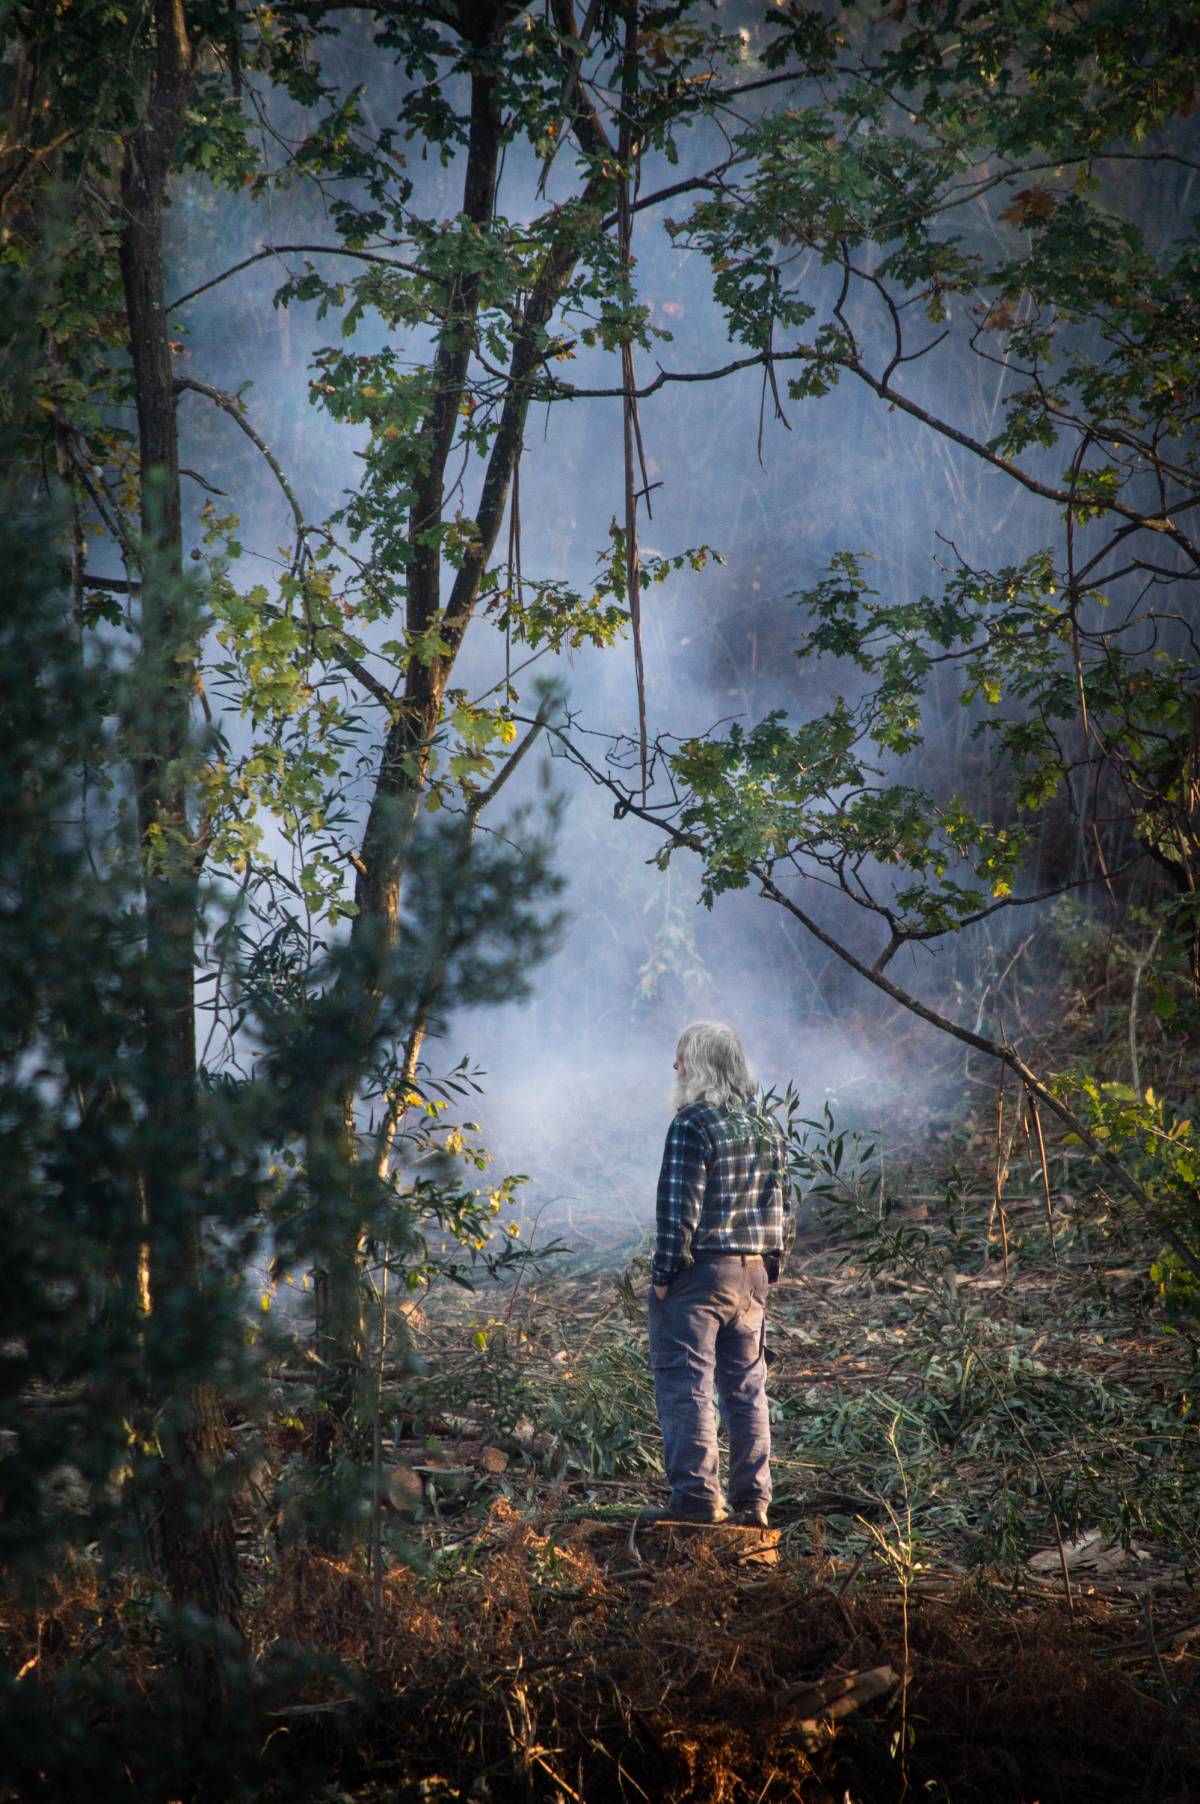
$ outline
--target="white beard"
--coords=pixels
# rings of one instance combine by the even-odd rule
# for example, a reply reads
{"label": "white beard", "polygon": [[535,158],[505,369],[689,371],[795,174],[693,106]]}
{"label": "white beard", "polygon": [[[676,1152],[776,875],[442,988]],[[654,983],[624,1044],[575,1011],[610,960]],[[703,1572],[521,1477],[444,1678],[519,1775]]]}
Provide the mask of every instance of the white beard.
{"label": "white beard", "polygon": [[670,1104],[672,1116],[690,1104],[690,1087],[686,1079],[677,1076],[671,1091]]}

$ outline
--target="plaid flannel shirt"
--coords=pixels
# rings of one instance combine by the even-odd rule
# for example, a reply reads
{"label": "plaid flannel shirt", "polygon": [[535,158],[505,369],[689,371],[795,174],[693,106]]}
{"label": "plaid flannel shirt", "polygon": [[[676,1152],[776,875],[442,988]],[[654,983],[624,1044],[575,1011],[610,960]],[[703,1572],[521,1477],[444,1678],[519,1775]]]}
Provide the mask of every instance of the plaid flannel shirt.
{"label": "plaid flannel shirt", "polygon": [[677,1112],[668,1132],[657,1190],[657,1232],[651,1280],[663,1286],[692,1263],[696,1253],[763,1255],[773,1282],[793,1238],[792,1189],[783,1137],[775,1120],[750,1106],[722,1111],[696,1103]]}

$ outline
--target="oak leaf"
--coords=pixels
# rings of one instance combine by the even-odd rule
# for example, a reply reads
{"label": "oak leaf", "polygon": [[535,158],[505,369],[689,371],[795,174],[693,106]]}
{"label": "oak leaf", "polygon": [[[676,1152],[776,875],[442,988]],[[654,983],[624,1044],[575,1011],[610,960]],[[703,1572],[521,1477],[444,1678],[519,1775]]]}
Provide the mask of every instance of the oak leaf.
{"label": "oak leaf", "polygon": [[1042,184],[1038,183],[1031,187],[1018,191],[1009,206],[1000,213],[999,219],[1023,226],[1033,220],[1047,220],[1053,215],[1056,205],[1056,196]]}

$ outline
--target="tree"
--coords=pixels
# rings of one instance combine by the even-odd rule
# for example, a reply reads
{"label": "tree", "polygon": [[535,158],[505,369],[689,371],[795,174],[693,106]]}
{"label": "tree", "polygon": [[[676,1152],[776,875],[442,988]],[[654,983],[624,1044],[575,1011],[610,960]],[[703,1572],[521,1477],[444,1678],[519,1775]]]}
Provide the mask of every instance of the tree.
{"label": "tree", "polygon": [[[6,1446],[0,1488],[9,1602],[25,1601],[93,1544],[111,1560],[139,1553],[139,1523],[157,1540],[176,1612],[181,1697],[210,1707],[224,1696],[234,1629],[229,1584],[237,1581],[220,1471],[198,1458],[194,1399],[211,1395],[215,1370],[232,1377],[244,1336],[232,1290],[212,1259],[185,1284],[163,1255],[191,1226],[177,1196],[147,1183],[178,1124],[161,1116],[164,1052],[157,1015],[176,969],[173,952],[152,936],[134,794],[119,723],[135,719],[148,666],[89,636],[75,604],[62,547],[73,543],[65,497],[38,495],[32,401],[41,360],[34,329],[37,300],[61,278],[55,249],[69,231],[59,195],[49,194],[42,247],[24,273],[2,272],[8,330],[2,365],[14,412],[4,427],[4,539],[12,574],[0,648],[6,769],[0,902],[5,934],[0,986],[0,1104],[5,1126],[4,1208],[15,1246],[4,1275],[6,1334],[0,1404]],[[6,1706],[5,1770],[38,1784],[75,1756],[44,1690],[10,1682]],[[140,1711],[121,1679],[100,1660],[79,1694],[79,1730],[90,1707],[108,1705]],[[157,1734],[148,1729],[141,1755],[178,1784],[177,1711],[167,1708]],[[114,1754],[105,1729],[83,1739],[88,1777],[111,1773]],[[185,1119],[189,1198],[203,1192],[194,1120]],[[225,1183],[236,1196],[239,1172],[226,1170]],[[218,1569],[197,1569],[201,1549]]]}
{"label": "tree", "polygon": [[[616,350],[646,336],[645,313],[630,302],[629,187],[638,157],[709,107],[708,91],[682,74],[693,61],[708,76],[741,53],[738,36],[690,26],[648,77],[635,53],[636,9],[593,9],[581,30],[567,5],[542,22],[521,4],[476,4],[445,14],[438,8],[379,9],[374,40],[405,72],[396,126],[369,134],[361,97],[325,77],[312,56],[328,7],[250,22],[237,54],[242,81],[260,70],[299,107],[327,109],[274,181],[302,175],[322,183],[351,280],[309,271],[285,284],[277,299],[342,310],[348,333],[371,311],[391,333],[428,334],[428,348],[410,368],[391,345],[379,353],[334,345],[320,355],[313,395],[339,421],[367,428],[362,480],[345,508],[310,526],[281,467],[271,459],[293,512],[296,544],[276,602],[260,587],[240,596],[222,571],[219,540],[237,527],[211,518],[216,554],[209,570],[218,634],[229,656],[216,672],[238,682],[255,723],[288,736],[287,774],[266,803],[295,843],[300,818],[326,832],[322,851],[301,869],[302,899],[332,926],[348,917],[351,954],[336,981],[361,1051],[314,1100],[305,1159],[318,1221],[333,1218],[326,1202],[355,1192],[354,1165],[379,1137],[363,1110],[374,1105],[386,1124],[403,1110],[422,1036],[412,1035],[388,1076],[373,1064],[381,999],[376,974],[401,928],[401,890],[418,812],[450,803],[473,817],[497,786],[496,750],[515,744],[515,690],[507,673],[489,706],[450,686],[467,628],[483,608],[531,658],[572,644],[607,643],[636,611],[643,578],[663,580],[684,558],[638,560],[634,466],[635,404],[626,401],[625,526],[616,528],[593,593],[522,572],[516,485],[528,409],[548,357],[569,354],[568,323],[582,315],[584,339]],[[350,1414],[362,1377],[362,1223],[315,1248],[322,1302],[321,1340],[331,1420]],[[529,221],[504,219],[498,206],[505,155],[523,142],[563,171],[556,149],[569,129],[579,146],[574,193]],[[420,209],[397,145],[413,137],[460,162],[461,204],[450,223]],[[255,830],[242,803],[246,773],[262,760],[227,761],[223,750],[209,780],[235,870],[252,865]],[[378,738],[362,837],[336,810],[336,785],[320,790],[366,718]],[[211,398],[270,456],[238,400],[190,377],[176,386]],[[620,70],[621,109],[595,102],[593,84],[606,68]],[[465,473],[478,484],[470,517],[455,501]],[[348,677],[359,692],[350,710],[338,698]],[[508,559],[493,562],[507,513]],[[345,866],[354,869],[353,897],[344,895]]]}
{"label": "tree", "polygon": [[[45,1609],[46,1594],[91,1568],[121,1614],[119,1568],[154,1551],[171,1605],[154,1619],[176,1655],[151,1695],[99,1646],[65,1688],[4,1678],[4,1771],[22,1794],[108,1784],[116,1762],[135,1791],[225,1797],[231,1782],[263,1772],[262,1686],[240,1647],[230,1501],[240,1470],[226,1452],[224,1408],[253,1409],[262,1356],[247,1328],[241,1270],[263,1235],[263,1170],[273,1149],[298,1143],[330,1062],[348,1057],[338,981],[349,947],[301,975],[320,1001],[308,1010],[245,971],[245,1030],[260,1054],[251,1079],[201,1084],[180,1058],[172,1093],[162,1017],[164,998],[179,998],[177,933],[156,932],[151,883],[167,881],[179,844],[143,834],[130,748],[146,715],[168,716],[175,675],[115,635],[88,631],[69,584],[67,496],[37,493],[33,398],[40,373],[35,297],[60,282],[51,194],[44,242],[28,271],[0,277],[12,326],[0,365],[15,409],[0,429],[3,476],[0,542],[13,572],[0,634],[0,739],[11,780],[3,798],[0,844],[0,1119],[5,1127],[4,1215],[14,1240],[3,1278],[5,1335],[0,1357],[0,1531],[8,1607]],[[399,1040],[443,1009],[520,993],[529,968],[555,935],[548,839],[528,831],[520,844],[472,841],[469,822],[425,825],[409,847],[418,896],[378,983],[382,1034]],[[446,1134],[408,1135],[424,1158],[406,1182],[369,1198],[367,1219],[410,1270],[419,1269],[433,1225],[484,1248],[505,1191],[464,1186],[437,1156]],[[283,1191],[270,1211],[282,1257],[311,1246],[311,1225]],[[184,919],[196,933],[222,898],[196,880]],[[159,591],[187,617],[183,583]],[[216,1424],[211,1451],[197,1433],[207,1418]]]}
{"label": "tree", "polygon": [[[1193,172],[1195,17],[1172,3],[1143,11],[1133,31],[1104,5],[1068,20],[1035,3],[1006,12],[931,3],[908,15],[850,14],[823,64],[820,97],[751,123],[733,141],[733,171],[674,228],[680,241],[705,251],[741,357],[712,370],[662,371],[642,398],[675,382],[725,379],[733,368],[785,369],[792,400],[815,401],[848,377],[1047,505],[1048,547],[1016,564],[974,569],[945,534],[950,560],[940,594],[896,595],[850,550],[801,595],[801,657],[828,660],[851,697],[798,724],[777,713],[749,728],[657,748],[668,788],[651,799],[592,766],[593,775],[668,836],[661,861],[685,847],[703,860],[704,900],[751,883],[886,995],[1010,1068],[1026,1091],[1059,1116],[1158,1226],[1179,1273],[1200,1278],[1198,1167],[1189,1133],[1174,1130],[1155,1099],[1084,1074],[1039,1075],[1001,1033],[968,1028],[893,973],[896,955],[1087,885],[1112,897],[1139,861],[1159,868],[1164,1010],[1194,1028],[1199,957],[1195,587],[1200,555],[1191,521],[1199,496],[1194,227],[1154,240],[1139,205],[1145,171]],[[927,728],[946,698],[970,711],[989,766],[983,798],[968,795],[938,766]],[[1039,871],[1038,845],[1055,810],[1078,823],[1076,860]],[[801,899],[815,879],[874,925],[874,935],[834,922]],[[791,272],[807,249],[833,277],[822,301]],[[763,52],[767,67],[782,68],[798,49],[790,19]],[[891,349],[876,363],[868,350],[883,322]],[[1190,994],[1170,977],[1172,956],[1190,969]],[[983,369],[995,385],[985,403],[972,372]]]}
{"label": "tree", "polygon": [[[1034,0],[996,12],[954,3],[716,15],[699,6],[494,0],[231,8],[219,0],[160,0],[127,18],[88,0],[71,8],[14,7],[6,19],[2,264],[11,283],[15,504],[39,553],[22,563],[3,643],[14,787],[2,855],[11,1045],[1,1092],[18,1150],[6,1174],[29,1260],[8,1272],[8,1327],[32,1355],[5,1353],[7,1547],[36,1570],[61,1530],[36,1518],[55,1448],[25,1420],[30,1360],[51,1384],[103,1380],[81,1467],[96,1492],[126,1455],[148,1485],[178,1625],[198,1612],[189,1676],[217,1699],[235,1666],[239,1607],[218,1396],[248,1383],[233,1275],[269,1222],[281,1257],[319,1267],[329,1459],[363,1399],[363,1266],[389,1254],[419,1277],[429,1225],[484,1240],[493,1200],[475,1181],[413,1171],[405,1153],[450,1148],[418,1068],[425,1031],[450,1004],[510,990],[545,943],[546,846],[518,822],[514,856],[474,831],[511,772],[548,729],[632,812],[702,859],[707,897],[753,884],[868,982],[1000,1063],[1090,1145],[1163,1231],[1177,1274],[1198,1274],[1195,1150],[1158,1101],[1087,1074],[1047,1074],[994,1026],[967,1027],[932,988],[901,982],[899,952],[961,938],[1075,885],[1122,902],[1135,869],[1156,867],[1154,992],[1181,1032],[1192,1031],[1197,939],[1195,592],[1195,236],[1155,237],[1139,205],[1148,178],[1191,180],[1196,20],[1180,0],[1066,16]],[[943,589],[910,596],[851,549],[804,583],[801,649],[846,695],[817,713],[654,744],[640,671],[640,612],[648,587],[709,553],[648,554],[639,543],[653,485],[641,459],[641,407],[681,385],[750,374],[779,415],[853,382],[1046,510],[1042,551],[989,565],[951,548]],[[331,319],[308,389],[328,428],[359,435],[360,479],[346,498],[315,495],[274,451],[255,395],[229,391],[186,348],[190,307],[267,260],[288,259],[276,303]],[[613,402],[623,427],[613,526],[591,587],[522,567],[520,479],[531,407],[573,408]],[[640,731],[624,748],[637,779],[596,764],[548,710],[525,707],[521,664],[632,631]],[[634,245],[670,207],[666,236],[706,260],[736,351],[638,383],[635,362],[667,341],[641,290]],[[322,199],[320,241],[260,246],[216,272],[170,250],[172,223],[200,195],[223,229],[305,193]],[[284,499],[289,540],[269,581],[249,576],[242,512],[260,465]],[[987,753],[985,782],[956,784],[931,752],[936,710],[967,713]],[[491,629],[498,679],[480,695],[461,688],[464,646]],[[1075,827],[1066,866],[1037,851],[1056,819]],[[389,67],[387,112],[352,71]],[[38,900],[56,894],[77,931],[63,942]]]}
{"label": "tree", "polygon": [[[386,709],[385,731],[355,871],[351,948],[387,947],[397,935],[409,839],[419,809],[446,797],[446,780],[436,774],[436,748],[448,726],[458,741],[448,760],[449,779],[464,784],[470,810],[491,767],[490,746],[512,741],[514,689],[506,679],[498,707],[473,707],[449,686],[463,638],[482,601],[498,611],[504,628],[533,651],[612,637],[639,594],[631,454],[627,448],[625,531],[615,534],[611,564],[591,597],[573,594],[561,583],[523,580],[515,490],[528,411],[545,363],[564,342],[552,325],[599,297],[599,325],[586,328],[614,347],[644,330],[628,298],[628,188],[633,160],[647,144],[668,138],[682,112],[675,69],[633,104],[636,67],[631,52],[636,11],[590,12],[581,39],[571,5],[555,5],[552,24],[513,3],[384,12],[376,40],[422,81],[403,98],[397,123],[369,153],[323,141],[312,155],[333,172],[364,178],[372,207],[343,204],[337,220],[348,249],[359,250],[369,236],[416,249],[417,265],[372,252],[373,267],[351,282],[351,321],[372,306],[390,327],[428,327],[432,350],[415,371],[402,369],[392,348],[370,358],[336,348],[322,356],[318,390],[333,416],[370,427],[363,483],[344,513],[352,532],[371,536],[372,560],[359,574],[354,610],[361,624],[401,616],[404,633],[379,645],[397,670],[396,692],[374,690]],[[326,1399],[340,1418],[351,1406],[362,1354],[360,1236],[324,1249],[325,1357],[334,1380]],[[580,147],[577,191],[530,223],[509,223],[497,212],[504,153],[521,139],[546,148],[547,167],[567,127]],[[418,217],[407,175],[392,176],[387,160],[398,137],[415,135],[462,153],[461,203],[452,228]],[[355,1154],[361,1064],[337,1075],[314,1118],[307,1146],[313,1184],[337,1188]],[[580,69],[591,49],[623,70],[620,131],[606,130]],[[481,464],[477,501],[469,518],[452,509],[451,459]],[[374,1036],[380,999],[370,981],[347,999],[364,1052]],[[339,299],[342,289],[313,273],[289,287],[292,296]],[[507,511],[511,521],[507,579],[491,563]],[[615,209],[624,223],[623,253],[614,259],[606,215]],[[411,1077],[412,1047],[384,1107],[392,1111]],[[322,623],[348,637],[328,605]]]}
{"label": "tree", "polygon": [[[163,0],[114,81],[106,84],[98,67],[53,89],[63,50],[92,53],[108,40],[104,9],[87,9],[66,28],[56,19],[14,17],[16,74],[5,201],[10,269],[33,257],[45,286],[34,289],[44,334],[25,399],[50,417],[69,524],[69,586],[78,634],[78,682],[87,682],[89,630],[98,620],[85,601],[84,491],[119,538],[139,597],[136,658],[117,697],[125,717],[120,751],[94,720],[83,724],[102,747],[95,777],[122,789],[121,810],[131,803],[143,865],[140,913],[128,953],[142,1020],[136,1074],[128,1086],[117,1070],[128,1024],[118,1009],[110,1075],[91,1075],[101,1097],[110,1089],[136,1141],[137,1207],[124,1228],[136,1223],[144,1363],[159,1448],[157,1536],[174,1603],[238,1633],[238,1579],[229,1511],[215,1483],[225,1451],[223,1422],[206,1368],[178,1355],[200,1321],[213,1328],[213,1277],[200,1245],[205,1203],[200,1164],[193,985],[203,843],[192,822],[189,795],[195,752],[192,717],[198,598],[184,581],[178,441],[163,282],[162,225],[169,171],[183,131],[196,61],[183,7]],[[111,452],[118,442],[96,416],[105,394],[87,393],[93,348],[72,342],[90,304],[111,318],[117,309],[131,357],[131,390],[136,409],[136,501],[113,514],[99,497],[92,460],[80,453],[91,425]],[[115,126],[121,148],[119,168],[99,168],[79,219],[64,222],[64,174],[86,175],[77,147],[94,131]],[[193,1679],[210,1698],[221,1692],[223,1664],[209,1645],[196,1647]],[[118,887],[129,891],[128,840],[118,824],[113,856]],[[86,261],[99,245],[108,255],[99,280]],[[90,827],[86,776],[81,808]]]}
{"label": "tree", "polygon": [[[408,1097],[423,1024],[451,999],[519,992],[523,964],[546,946],[550,924],[530,911],[552,889],[544,841],[527,829],[521,863],[453,836],[453,865],[416,825],[403,836],[419,893],[406,934],[362,935],[345,951],[300,934],[290,996],[261,981],[263,941],[243,934],[213,876],[252,874],[263,812],[296,842],[322,816],[346,714],[306,685],[300,642],[318,662],[311,611],[329,600],[299,516],[295,566],[280,586],[281,607],[259,591],[242,598],[226,574],[233,524],[206,511],[198,546],[180,494],[179,399],[197,391],[240,422],[290,495],[288,482],[234,399],[176,375],[164,277],[164,223],[180,163],[238,184],[246,163],[238,19],[225,9],[165,2],[132,24],[110,70],[113,20],[104,6],[53,16],[17,10],[10,22],[11,93],[2,188],[16,329],[8,348],[24,466],[13,475],[17,493],[31,492],[49,444],[59,514],[41,508],[37,521],[64,521],[62,580],[73,619],[72,671],[89,698],[54,770],[61,787],[71,758],[81,758],[81,835],[59,850],[65,866],[87,853],[128,910],[119,983],[97,980],[89,1082],[126,1139],[114,1208],[127,1212],[105,1266],[136,1326],[126,1378],[104,1398],[154,1453],[154,1540],[179,1616],[208,1626],[185,1647],[194,1694],[219,1705],[240,1623],[220,1378],[227,1391],[246,1383],[232,1274],[264,1225],[259,1167],[268,1126],[285,1148],[311,1129],[323,1093],[312,1074],[375,1072],[380,1049],[346,999],[370,992],[374,1021],[405,1042]],[[214,1028],[226,1003],[239,1008],[242,1029],[265,1034],[261,1080],[287,1092],[264,1105],[261,1084],[214,1083],[196,1036],[196,968],[219,917]],[[356,1249],[379,1207],[379,1189],[341,1168],[342,1196],[312,1185],[317,1207],[296,1211],[290,1192],[273,1209],[274,1225],[296,1252],[298,1229]],[[422,1215],[477,1243],[489,1207],[429,1173],[386,1194],[412,1249],[421,1245],[410,1218]],[[236,760],[205,696],[206,635],[216,632],[214,682],[242,680],[236,700],[285,752],[265,759],[260,744]],[[40,588],[27,642],[48,696],[58,682],[63,622]],[[63,1029],[65,991],[30,994],[11,1082],[20,1092],[19,1058]],[[46,1120],[70,1136],[101,1107],[76,1078],[54,1101]],[[527,736],[493,783],[469,796],[469,826],[533,741]],[[337,900],[306,867],[300,889],[338,921]],[[61,894],[90,919],[87,872],[74,872]],[[337,668],[362,674],[370,694],[380,689],[337,636]],[[68,1189],[37,1201],[48,1227],[71,1203]],[[20,819],[13,859],[31,858],[38,831]],[[107,569],[88,568],[93,543],[108,536]],[[436,900],[448,917],[436,933],[422,910]],[[28,1181],[45,1184],[40,1140]],[[276,953],[291,929],[266,921]],[[185,544],[200,561],[208,564],[185,578]],[[104,707],[120,712],[120,732],[109,731]]]}

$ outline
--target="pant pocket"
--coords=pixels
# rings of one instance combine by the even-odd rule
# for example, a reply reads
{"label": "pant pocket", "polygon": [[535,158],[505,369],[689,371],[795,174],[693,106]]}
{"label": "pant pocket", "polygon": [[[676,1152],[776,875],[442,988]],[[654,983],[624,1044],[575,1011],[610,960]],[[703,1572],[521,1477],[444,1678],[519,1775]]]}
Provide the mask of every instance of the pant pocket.
{"label": "pant pocket", "polygon": [[764,1359],[766,1323],[766,1309],[752,1306],[741,1312],[721,1336],[718,1345],[718,1368],[730,1382],[742,1380],[761,1365]]}

